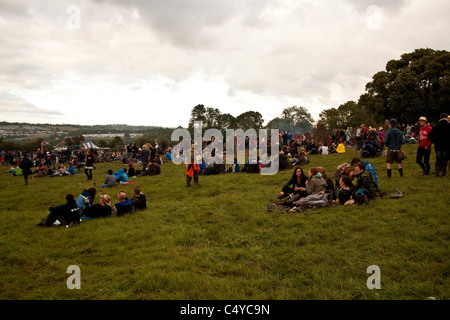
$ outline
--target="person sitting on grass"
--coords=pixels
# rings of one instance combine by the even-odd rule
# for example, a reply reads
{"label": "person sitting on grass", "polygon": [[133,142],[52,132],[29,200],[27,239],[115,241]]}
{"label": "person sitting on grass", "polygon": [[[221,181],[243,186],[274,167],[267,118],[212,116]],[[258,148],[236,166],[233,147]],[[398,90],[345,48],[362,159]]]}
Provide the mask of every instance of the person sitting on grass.
{"label": "person sitting on grass", "polygon": [[105,194],[100,196],[100,202],[84,209],[82,214],[81,219],[89,219],[103,217],[110,217],[111,215],[116,214],[116,208],[113,204],[112,206],[111,197],[107,194]]}
{"label": "person sitting on grass", "polygon": [[55,224],[56,221],[59,221],[59,224],[64,225],[68,227],[72,224],[79,223],[80,219],[80,209],[78,208],[73,194],[66,194],[66,203],[55,207],[50,207],[47,217],[43,219],[41,223],[35,225],[41,227],[50,227]]}
{"label": "person sitting on grass", "polygon": [[326,189],[325,191],[330,194],[332,200],[333,199],[334,201],[335,197],[335,193],[334,184],[332,180],[328,177],[326,172],[324,168],[322,167],[317,167],[317,168],[321,174],[323,179],[325,180],[327,184]]}
{"label": "person sitting on grass", "polygon": [[283,186],[282,190],[278,196],[279,200],[280,199],[286,198],[285,202],[291,204],[295,201],[308,196],[308,192],[306,190],[306,183],[308,180],[303,171],[300,167],[294,169],[291,179]]}
{"label": "person sitting on grass", "polygon": [[116,183],[116,177],[111,169],[108,170],[108,174],[105,178],[104,184],[102,184],[101,188],[108,187],[115,187]]}
{"label": "person sitting on grass", "polygon": [[353,158],[350,165],[355,166],[360,163],[362,163],[364,166],[366,171],[371,174],[376,185],[377,184],[378,186],[378,179],[376,170],[372,164],[366,161],[362,161],[358,158]]}
{"label": "person sitting on grass", "polygon": [[132,201],[126,195],[124,191],[120,191],[117,196],[119,201],[119,202],[114,205],[116,209],[117,215],[118,216],[122,216],[125,214],[134,212],[134,207]]}
{"label": "person sitting on grass", "polygon": [[76,171],[75,172],[75,168],[73,164],[74,163],[71,163],[68,169],[68,173],[71,175],[75,175]]}
{"label": "person sitting on grass", "polygon": [[359,205],[368,203],[369,200],[374,199],[380,195],[377,184],[375,182],[372,175],[365,170],[365,166],[361,163],[355,165],[355,177],[357,178],[357,182],[354,189],[352,196],[352,200],[345,204],[353,204],[355,203]]}
{"label": "person sitting on grass", "polygon": [[127,169],[119,169],[118,171],[114,173],[116,180],[119,184],[123,184],[128,183],[128,180]]}
{"label": "person sitting on grass", "polygon": [[336,187],[337,189],[340,184],[340,180],[342,176],[347,176],[351,178],[353,180],[352,174],[351,167],[349,163],[344,163],[338,166],[334,176],[335,180]]}
{"label": "person sitting on grass", "polygon": [[329,198],[330,194],[325,192],[327,187],[327,183],[320,172],[318,167],[311,167],[309,171],[309,179],[306,183],[306,189],[308,196],[304,198],[297,201],[293,202],[294,207],[290,212],[295,212],[297,206],[303,206],[307,204],[323,204],[327,202]]}
{"label": "person sitting on grass", "polygon": [[337,191],[337,203],[343,205],[352,198],[353,190],[352,178],[346,175],[342,175],[340,179],[339,180],[339,187]]}
{"label": "person sitting on grass", "polygon": [[146,200],[146,196],[141,192],[140,188],[134,188],[133,191],[133,197],[132,202],[134,206],[135,210],[143,210],[147,208]]}
{"label": "person sitting on grass", "polygon": [[95,188],[91,188],[87,190],[85,188],[77,198],[76,201],[77,206],[80,208],[80,213],[82,213],[85,208],[93,205],[93,202],[96,194],[96,190]]}

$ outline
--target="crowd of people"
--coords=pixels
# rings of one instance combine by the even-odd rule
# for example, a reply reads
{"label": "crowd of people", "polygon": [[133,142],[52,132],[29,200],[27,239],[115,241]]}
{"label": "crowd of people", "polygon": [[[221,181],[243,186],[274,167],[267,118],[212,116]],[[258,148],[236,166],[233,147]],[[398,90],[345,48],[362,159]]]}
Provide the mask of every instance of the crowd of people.
{"label": "crowd of people", "polygon": [[[387,175],[391,179],[394,162],[396,164],[400,177],[404,175],[403,161],[407,156],[401,147],[406,143],[418,143],[416,162],[420,167],[423,175],[429,175],[431,170],[430,159],[432,144],[436,152],[435,177],[442,177],[446,175],[450,145],[450,126],[448,114],[442,114],[437,124],[432,127],[425,117],[419,117],[418,126],[401,125],[394,119],[390,120],[387,132],[381,127],[377,130],[369,126],[363,125],[354,130],[350,128],[332,131],[326,142],[315,143],[313,137],[300,134],[294,137],[289,131],[280,132],[280,170],[294,169],[291,177],[278,195],[282,205],[292,212],[310,206],[324,205],[332,203],[341,205],[364,204],[384,194],[378,187],[378,177],[377,170],[370,162],[355,158],[350,162],[339,165],[334,173],[334,178],[321,166],[313,166],[305,173],[301,167],[310,163],[310,155],[317,154],[344,153],[346,147],[355,147],[361,151],[361,159],[367,154],[363,151],[370,149],[369,144],[377,153],[384,150]],[[101,188],[108,188],[132,183],[128,178],[160,174],[162,164],[182,155],[172,155],[170,146],[164,150],[155,145],[146,144],[139,148],[134,144],[126,145],[126,151],[111,154],[103,150],[90,149],[86,150],[38,151],[28,154],[19,151],[11,152],[1,152],[1,163],[6,166],[14,165],[7,171],[15,176],[22,175],[27,186],[29,177],[51,177],[81,174],[83,169],[88,181],[93,179],[93,173],[96,163],[109,159],[116,159],[128,166],[115,172],[109,169]],[[91,188],[82,192],[76,199],[71,193],[66,196],[66,203],[49,209],[49,213],[39,226],[49,226],[59,222],[67,226],[82,220],[115,215],[119,216],[146,208],[146,198],[139,188],[135,188],[132,197],[128,198],[122,190],[117,196],[118,201],[113,205],[110,195],[106,193],[101,196],[98,204],[93,204],[97,189]],[[268,140],[268,153],[254,159],[251,155],[243,166],[234,157],[234,162],[227,168],[224,161],[208,164],[203,161],[186,164],[186,186],[191,187],[192,179],[195,185],[199,184],[199,176],[213,175],[224,173],[259,173],[264,166],[269,165],[268,156],[272,143]],[[248,149],[251,143],[258,145],[258,141],[246,141],[238,147]],[[208,141],[203,141],[202,149],[208,146]],[[140,165],[143,169],[135,169]]]}
{"label": "crowd of people", "polygon": [[[306,175],[301,167],[295,168],[290,179],[282,188],[277,197],[281,201],[278,206],[294,213],[307,207],[334,204],[346,205],[363,204],[383,195],[378,186],[378,176],[377,171],[371,163],[355,157],[350,163],[344,163],[338,166],[334,175],[334,181],[328,176],[323,167],[311,167]],[[403,167],[403,162],[407,155],[401,148],[407,142],[418,143],[416,162],[422,170],[422,175],[429,175],[431,167],[429,162],[431,151],[431,147],[434,143],[436,156],[435,171],[436,177],[444,177],[446,174],[450,149],[450,118],[444,112],[435,126],[431,127],[426,117],[420,117],[418,122],[419,126],[418,130],[408,125],[405,132],[401,130],[396,119],[390,119],[389,124],[389,130],[385,133],[381,127],[377,135],[375,130],[368,128],[368,132],[364,135],[364,126],[358,127],[357,135],[362,134],[364,139],[380,139],[380,132],[382,132],[383,150],[386,146],[385,159],[388,179],[392,177],[392,165],[396,163],[400,178],[404,176]],[[274,208],[270,204],[269,209]]]}
{"label": "crowd of people", "polygon": [[47,216],[39,223],[35,226],[42,227],[50,227],[56,225],[62,225],[68,228],[81,222],[86,219],[87,220],[98,218],[103,218],[115,216],[120,217],[136,211],[147,209],[147,204],[146,197],[139,188],[134,188],[132,198],[128,198],[124,191],[120,191],[117,195],[117,201],[114,205],[110,195],[106,193],[100,196],[99,202],[95,204],[95,198],[98,191],[94,188],[89,189],[84,189],[76,199],[73,194],[67,194],[65,198],[65,203],[54,207],[50,207]]}

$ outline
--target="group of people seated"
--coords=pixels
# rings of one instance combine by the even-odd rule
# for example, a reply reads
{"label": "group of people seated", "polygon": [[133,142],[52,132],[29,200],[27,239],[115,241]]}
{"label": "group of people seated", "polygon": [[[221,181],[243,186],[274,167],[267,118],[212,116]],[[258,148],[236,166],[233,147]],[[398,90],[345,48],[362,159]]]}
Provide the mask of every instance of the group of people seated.
{"label": "group of people seated", "polygon": [[128,213],[132,213],[138,210],[143,210],[147,208],[146,197],[139,188],[133,188],[132,199],[128,198],[124,191],[120,191],[117,196],[118,201],[113,205],[110,195],[106,194],[100,195],[99,203],[94,204],[94,200],[97,192],[95,188],[91,188],[87,190],[85,188],[76,199],[73,194],[66,194],[66,203],[54,207],[50,207],[47,216],[39,223],[35,226],[44,227],[50,227],[54,225],[62,225],[68,227],[79,223],[84,219],[88,220],[96,218],[116,216],[120,217]]}
{"label": "group of people seated", "polygon": [[[335,180],[334,183],[326,172],[323,167],[311,167],[307,176],[301,167],[295,168],[289,181],[283,186],[278,198],[283,202],[283,206],[291,207],[290,211],[295,212],[300,208],[307,206],[325,205],[331,202],[342,205],[363,204],[377,197],[381,194],[378,188],[378,180],[375,168],[368,162],[362,161],[358,158],[354,158],[351,162],[351,164],[345,163],[338,166],[334,176]],[[354,171],[351,170],[354,166]]]}

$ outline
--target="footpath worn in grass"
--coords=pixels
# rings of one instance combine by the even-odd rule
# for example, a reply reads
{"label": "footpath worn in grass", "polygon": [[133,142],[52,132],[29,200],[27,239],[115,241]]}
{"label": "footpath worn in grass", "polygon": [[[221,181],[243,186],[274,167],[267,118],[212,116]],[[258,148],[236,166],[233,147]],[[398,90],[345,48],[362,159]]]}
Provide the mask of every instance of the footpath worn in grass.
{"label": "footpath worn in grass", "polygon": [[[88,182],[83,174],[66,177],[31,179],[28,186],[24,186],[23,178],[0,173],[0,299],[278,299],[427,299],[431,296],[437,299],[449,299],[449,284],[449,178],[422,177],[415,159],[416,145],[406,147],[409,157],[405,163],[405,178],[400,178],[396,170],[388,182],[383,158],[369,159],[378,171],[381,190],[389,192],[398,187],[404,194],[405,198],[394,200],[387,197],[371,202],[368,206],[333,207],[293,214],[265,211],[265,207],[272,202],[293,171],[282,171],[272,177],[242,173],[200,177],[200,186],[186,189],[183,165],[164,164],[160,176],[129,178],[136,184],[106,189],[98,188],[99,194],[108,193],[116,200],[117,193],[123,189],[129,196],[136,185],[147,195],[148,209],[128,216],[85,221],[73,228],[55,227],[45,229],[34,227],[48,213],[48,207],[63,203],[66,193],[77,195],[85,188],[102,184],[107,170],[124,167],[121,163],[99,164],[94,171],[94,181]],[[349,147],[345,154],[320,155],[312,156],[310,165],[303,167],[306,173],[311,166],[323,166],[332,177],[337,166],[359,154]],[[66,271],[71,264],[81,268],[81,290],[69,290],[66,285],[69,275]],[[367,289],[367,267],[377,265],[381,271],[381,290]],[[434,165],[434,151],[431,160]]]}

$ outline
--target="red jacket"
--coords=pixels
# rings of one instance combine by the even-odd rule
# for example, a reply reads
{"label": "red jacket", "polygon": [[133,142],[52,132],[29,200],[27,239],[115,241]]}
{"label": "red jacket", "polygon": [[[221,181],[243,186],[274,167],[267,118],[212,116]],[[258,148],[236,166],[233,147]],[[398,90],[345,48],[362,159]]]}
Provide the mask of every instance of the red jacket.
{"label": "red jacket", "polygon": [[429,138],[432,128],[427,124],[425,127],[420,127],[419,136],[419,147],[428,148],[430,148],[432,143],[430,139]]}

